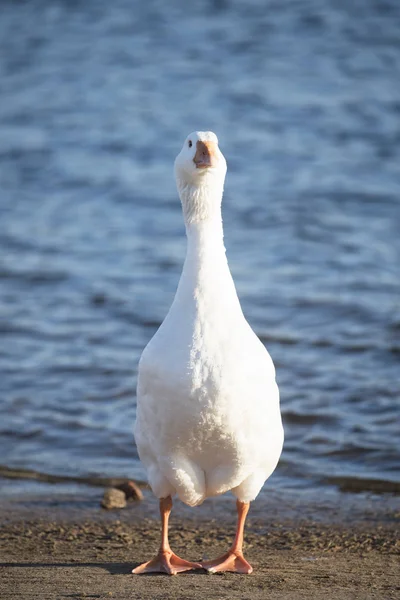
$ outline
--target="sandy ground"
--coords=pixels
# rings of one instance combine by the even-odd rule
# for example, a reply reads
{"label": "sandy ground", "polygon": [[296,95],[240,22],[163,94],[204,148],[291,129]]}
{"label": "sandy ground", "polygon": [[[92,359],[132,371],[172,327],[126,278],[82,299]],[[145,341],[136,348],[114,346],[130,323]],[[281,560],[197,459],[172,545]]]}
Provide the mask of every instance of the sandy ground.
{"label": "sandy ground", "polygon": [[[171,577],[165,575],[133,576],[130,571],[134,566],[149,558],[157,549],[159,537],[159,524],[154,515],[146,519],[146,503],[120,511],[106,513],[96,507],[89,510],[57,510],[57,502],[26,503],[23,510],[17,509],[9,499],[8,505],[0,504],[0,513],[3,523],[0,536],[0,597],[5,600],[88,599],[166,599],[170,600],[203,599],[262,599],[315,600],[331,598],[341,600],[378,598],[384,600],[400,599],[400,567],[396,537],[396,513],[388,511],[383,518],[373,519],[370,514],[354,523],[348,520],[344,523],[294,518],[268,520],[250,517],[246,533],[245,556],[254,566],[254,574],[247,576],[232,574],[209,574],[199,571]],[[233,513],[226,518],[203,516],[201,520],[188,518],[187,513],[177,510],[171,521],[170,544],[179,555],[191,560],[217,556],[228,548],[234,531]]]}

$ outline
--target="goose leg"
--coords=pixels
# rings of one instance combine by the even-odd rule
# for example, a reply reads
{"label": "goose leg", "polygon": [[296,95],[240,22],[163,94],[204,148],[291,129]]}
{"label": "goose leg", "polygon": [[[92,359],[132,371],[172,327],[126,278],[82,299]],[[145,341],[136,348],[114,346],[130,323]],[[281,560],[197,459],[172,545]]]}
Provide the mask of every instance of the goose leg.
{"label": "goose leg", "polygon": [[132,573],[137,574],[162,572],[172,575],[189,570],[202,568],[201,564],[187,561],[174,554],[170,547],[168,539],[168,526],[169,518],[172,508],[172,500],[170,496],[160,500],[160,510],[162,525],[162,532],[161,543],[159,551],[155,558],[138,566],[132,570]]}
{"label": "goose leg", "polygon": [[244,528],[246,517],[251,503],[245,503],[238,500],[236,501],[238,517],[236,534],[235,539],[229,551],[217,559],[202,562],[202,567],[211,573],[225,571],[229,571],[245,574],[249,574],[254,570],[245,559],[242,552]]}

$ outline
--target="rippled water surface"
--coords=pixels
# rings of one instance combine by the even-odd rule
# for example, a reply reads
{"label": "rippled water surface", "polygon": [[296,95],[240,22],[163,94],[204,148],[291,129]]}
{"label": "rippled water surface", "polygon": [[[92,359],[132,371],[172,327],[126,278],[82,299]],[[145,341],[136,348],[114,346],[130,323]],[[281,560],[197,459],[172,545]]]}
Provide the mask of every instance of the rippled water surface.
{"label": "rippled water surface", "polygon": [[400,355],[400,207],[400,6],[398,2],[260,2],[216,0],[184,6],[179,2],[93,2],[52,2],[2,3],[0,26],[0,318],[1,464],[54,473],[144,476],[132,441],[137,365],[141,351],[166,314],[176,288],[185,253],[184,227],[172,172],[173,161],[187,133],[195,129],[212,129],[217,133],[229,166],[223,208],[227,252],[244,312],[276,362],[286,434],[283,460],[269,485],[279,487],[330,485],[331,476],[396,481]]}

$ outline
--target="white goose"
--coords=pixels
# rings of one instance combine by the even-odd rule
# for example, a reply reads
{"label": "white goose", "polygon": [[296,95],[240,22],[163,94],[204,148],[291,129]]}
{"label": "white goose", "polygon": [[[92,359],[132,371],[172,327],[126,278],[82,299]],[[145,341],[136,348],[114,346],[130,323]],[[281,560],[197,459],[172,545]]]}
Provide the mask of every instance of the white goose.
{"label": "white goose", "polygon": [[[139,366],[135,437],[140,458],[146,468],[151,489],[160,500],[162,524],[162,537],[160,549],[156,557],[134,569],[132,573],[163,572],[171,574],[202,567],[212,572],[221,571],[252,572],[252,568],[242,555],[244,525],[249,506],[277,465],[283,445],[283,433],[274,365],[267,351],[249,326],[242,312],[225,254],[221,213],[221,204],[227,164],[219,148],[216,135],[211,132],[194,132],[188,136],[175,162],[175,173],[185,221],[188,242],[186,259],[174,301],[164,321],[143,352]],[[225,493],[230,490],[236,496],[238,517],[236,537],[228,552],[215,560],[193,563],[182,559],[172,552],[168,540],[168,522],[174,494],[189,506],[200,505],[207,497]]]}

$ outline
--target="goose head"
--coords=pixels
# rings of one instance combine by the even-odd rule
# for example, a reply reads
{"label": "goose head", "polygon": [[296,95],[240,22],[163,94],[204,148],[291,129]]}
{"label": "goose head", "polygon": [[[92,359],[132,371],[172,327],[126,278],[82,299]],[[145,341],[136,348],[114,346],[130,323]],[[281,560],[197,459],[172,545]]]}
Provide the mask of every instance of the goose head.
{"label": "goose head", "polygon": [[182,148],[175,161],[175,170],[176,178],[192,185],[194,184],[202,185],[204,177],[208,178],[210,175],[215,178],[225,178],[226,170],[226,161],[218,146],[218,139],[214,132],[193,132],[187,136]]}
{"label": "goose head", "polygon": [[188,135],[175,161],[175,175],[178,189],[181,200],[186,222],[203,220],[215,212],[213,208],[217,209],[221,204],[224,183],[227,167],[225,159],[219,148],[217,136],[212,132],[203,132],[197,131]]}

